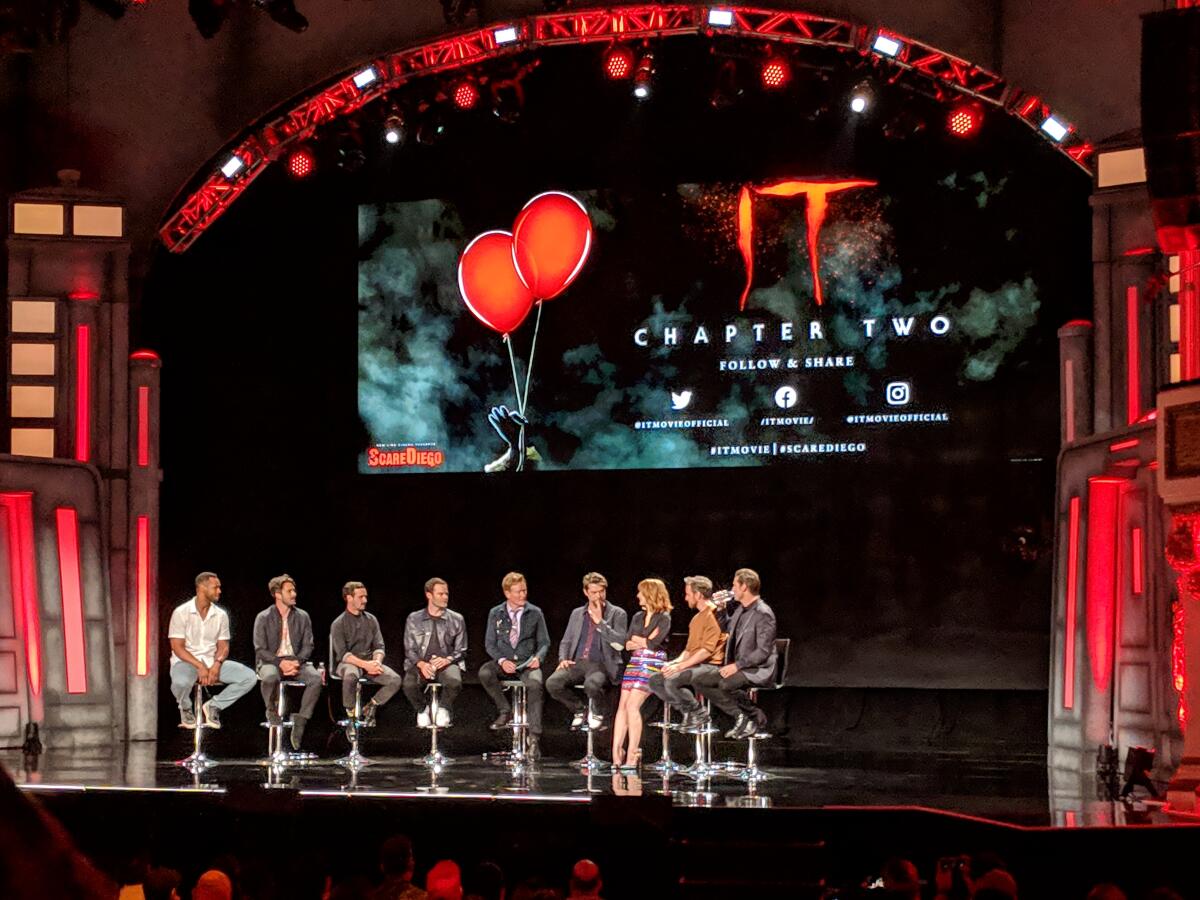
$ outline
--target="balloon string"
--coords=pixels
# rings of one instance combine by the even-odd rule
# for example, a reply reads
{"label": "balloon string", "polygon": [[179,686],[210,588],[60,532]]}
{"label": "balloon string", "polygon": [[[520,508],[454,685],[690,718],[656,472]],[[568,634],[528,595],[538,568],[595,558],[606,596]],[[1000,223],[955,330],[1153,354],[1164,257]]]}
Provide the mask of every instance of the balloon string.
{"label": "balloon string", "polygon": [[523,413],[523,408],[515,359],[510,335],[506,334],[501,337],[507,347],[512,370],[514,389],[518,412]]}
{"label": "balloon string", "polygon": [[521,400],[519,412],[524,416],[529,392],[531,375],[537,339],[544,302],[538,300],[537,307],[537,315],[535,321],[535,326],[531,346],[530,356],[527,366],[523,398]]}

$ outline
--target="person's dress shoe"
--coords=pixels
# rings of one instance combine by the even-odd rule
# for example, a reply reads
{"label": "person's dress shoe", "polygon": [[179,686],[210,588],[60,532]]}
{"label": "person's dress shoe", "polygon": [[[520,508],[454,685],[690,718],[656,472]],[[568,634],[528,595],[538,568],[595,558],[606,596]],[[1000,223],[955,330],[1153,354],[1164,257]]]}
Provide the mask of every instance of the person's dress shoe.
{"label": "person's dress shoe", "polygon": [[540,760],[541,756],[539,735],[530,734],[527,739],[526,756],[532,761]]}
{"label": "person's dress shoe", "polygon": [[744,713],[739,713],[732,728],[725,732],[724,737],[730,739],[735,739],[739,737],[741,732],[746,724],[747,718]]}
{"label": "person's dress shoe", "polygon": [[372,728],[376,727],[376,717],[378,708],[378,704],[369,701],[362,710],[363,718],[362,727],[368,728]]}
{"label": "person's dress shoe", "polygon": [[500,730],[505,728],[510,724],[511,718],[511,712],[506,710],[500,713],[494,721],[489,726],[491,730]]}

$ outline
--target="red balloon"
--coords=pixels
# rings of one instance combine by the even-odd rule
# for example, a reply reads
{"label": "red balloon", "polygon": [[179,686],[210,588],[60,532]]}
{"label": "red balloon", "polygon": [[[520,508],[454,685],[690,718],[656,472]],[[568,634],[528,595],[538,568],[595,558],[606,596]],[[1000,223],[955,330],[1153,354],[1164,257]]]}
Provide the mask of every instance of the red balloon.
{"label": "red balloon", "polygon": [[578,275],[590,251],[592,240],[592,224],[584,206],[572,196],[559,192],[548,192],[533,197],[517,216],[513,230],[513,258],[518,274],[537,299],[550,299],[561,293]]}
{"label": "red balloon", "polygon": [[476,236],[459,257],[458,280],[460,293],[470,312],[485,325],[505,336],[517,328],[532,309],[534,296],[518,276],[513,263],[512,233],[502,231],[489,231]]}

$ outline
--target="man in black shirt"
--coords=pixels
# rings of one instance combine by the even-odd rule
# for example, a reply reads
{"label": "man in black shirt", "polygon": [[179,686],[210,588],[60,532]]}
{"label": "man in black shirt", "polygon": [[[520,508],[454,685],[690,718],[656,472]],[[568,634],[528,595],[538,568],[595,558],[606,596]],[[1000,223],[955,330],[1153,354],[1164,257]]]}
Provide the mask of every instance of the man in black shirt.
{"label": "man in black shirt", "polygon": [[368,600],[367,588],[360,582],[350,581],[343,586],[342,593],[346,608],[332,623],[330,635],[331,660],[342,683],[342,699],[349,718],[354,716],[357,681],[361,676],[382,687],[362,709],[363,726],[374,727],[378,708],[388,702],[401,687],[401,676],[383,663],[386,649],[378,619],[365,610]]}
{"label": "man in black shirt", "polygon": [[[404,692],[418,716],[418,727],[427,727],[432,724],[442,727],[450,726],[450,712],[462,686],[462,675],[467,647],[467,639],[464,616],[449,608],[449,591],[447,581],[434,577],[425,582],[426,607],[410,614],[406,621],[404,635],[405,659]],[[436,722],[430,723],[430,711],[423,695],[426,685],[433,680],[442,686]]]}

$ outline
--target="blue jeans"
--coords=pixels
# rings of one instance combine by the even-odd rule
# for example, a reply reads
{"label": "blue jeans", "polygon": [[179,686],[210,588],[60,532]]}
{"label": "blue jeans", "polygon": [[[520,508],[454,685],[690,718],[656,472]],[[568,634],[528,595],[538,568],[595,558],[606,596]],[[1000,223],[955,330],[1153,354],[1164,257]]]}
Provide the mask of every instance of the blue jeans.
{"label": "blue jeans", "polygon": [[[213,696],[213,706],[220,710],[225,709],[253,688],[258,679],[253,670],[244,665],[231,660],[227,660],[221,664],[219,675],[220,682],[226,685],[224,690]],[[181,662],[173,662],[170,669],[171,690],[182,710],[192,710],[192,694],[199,672],[192,664]]]}

